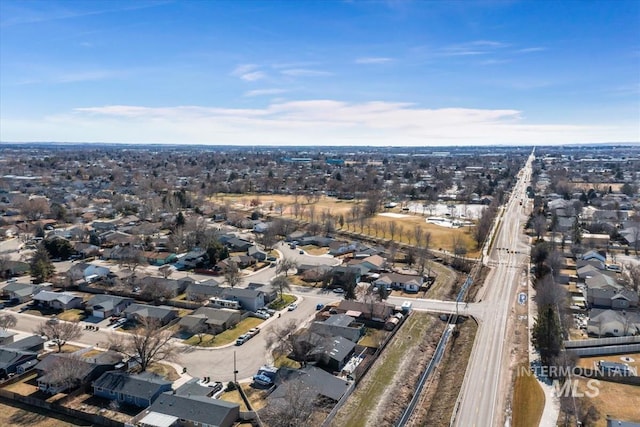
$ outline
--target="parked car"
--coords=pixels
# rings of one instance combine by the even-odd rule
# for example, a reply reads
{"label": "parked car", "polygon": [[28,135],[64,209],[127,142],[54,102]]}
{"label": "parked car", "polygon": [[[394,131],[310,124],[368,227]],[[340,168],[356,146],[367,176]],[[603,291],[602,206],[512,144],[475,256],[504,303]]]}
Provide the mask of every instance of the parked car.
{"label": "parked car", "polygon": [[254,336],[261,332],[259,328],[252,328],[246,333],[250,335],[250,336]]}
{"label": "parked car", "polygon": [[334,291],[333,292],[337,294],[343,294],[345,292],[343,288],[336,288],[332,290]]}
{"label": "parked car", "polygon": [[319,302],[316,306],[316,310],[322,310],[320,309],[324,308],[324,304],[320,303]]}
{"label": "parked car", "polygon": [[297,308],[297,304],[295,303],[293,303],[288,306],[288,311],[293,311]]}
{"label": "parked car", "polygon": [[248,334],[243,334],[236,339],[236,345],[239,346],[243,344],[250,339],[250,336],[246,335]]}

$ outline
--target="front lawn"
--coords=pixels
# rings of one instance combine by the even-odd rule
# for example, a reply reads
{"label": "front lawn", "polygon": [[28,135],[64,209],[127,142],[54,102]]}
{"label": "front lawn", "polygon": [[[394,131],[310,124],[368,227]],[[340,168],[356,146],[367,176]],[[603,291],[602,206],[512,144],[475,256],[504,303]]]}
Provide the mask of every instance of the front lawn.
{"label": "front lawn", "polygon": [[75,322],[83,320],[85,317],[85,311],[81,309],[70,309],[63,312],[58,315],[58,319],[66,321]]}
{"label": "front lawn", "polygon": [[276,310],[281,310],[297,300],[297,296],[287,294],[283,294],[282,298],[279,298],[269,304],[269,308]]}
{"label": "front lawn", "polygon": [[253,328],[261,324],[264,320],[254,317],[248,317],[240,322],[234,327],[214,336],[213,335],[205,334],[201,343],[199,337],[195,335],[184,341],[185,344],[204,347],[217,347],[233,343],[239,336],[244,334]]}

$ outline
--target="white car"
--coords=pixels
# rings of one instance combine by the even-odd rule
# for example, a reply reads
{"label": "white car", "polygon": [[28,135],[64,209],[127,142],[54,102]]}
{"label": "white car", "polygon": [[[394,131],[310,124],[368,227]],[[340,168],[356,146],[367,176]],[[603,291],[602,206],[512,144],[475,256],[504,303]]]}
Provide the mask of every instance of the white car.
{"label": "white car", "polygon": [[288,306],[288,311],[292,311],[296,309],[297,308],[297,304],[295,303],[293,303]]}

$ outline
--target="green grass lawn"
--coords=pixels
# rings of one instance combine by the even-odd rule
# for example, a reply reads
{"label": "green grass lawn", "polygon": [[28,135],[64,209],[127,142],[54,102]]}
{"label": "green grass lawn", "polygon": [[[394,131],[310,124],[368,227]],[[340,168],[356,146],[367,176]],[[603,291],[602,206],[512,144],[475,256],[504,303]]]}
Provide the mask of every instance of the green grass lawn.
{"label": "green grass lawn", "polygon": [[296,301],[297,298],[293,295],[285,294],[283,294],[282,299],[279,298],[274,301],[270,304],[269,303],[269,308],[276,310],[280,310],[286,307],[290,304]]}
{"label": "green grass lawn", "polygon": [[206,334],[203,338],[201,343],[198,336],[196,334],[183,342],[186,344],[204,347],[217,347],[233,343],[238,337],[251,329],[261,324],[264,320],[253,317],[248,317],[239,323],[233,328],[225,331],[215,336]]}

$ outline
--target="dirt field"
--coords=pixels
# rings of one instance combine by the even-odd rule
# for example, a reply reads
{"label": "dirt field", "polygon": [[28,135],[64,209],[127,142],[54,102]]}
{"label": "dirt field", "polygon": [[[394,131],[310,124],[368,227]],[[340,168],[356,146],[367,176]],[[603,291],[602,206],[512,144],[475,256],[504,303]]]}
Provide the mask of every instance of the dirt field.
{"label": "dirt field", "polygon": [[600,360],[604,360],[610,362],[614,362],[627,364],[631,368],[635,368],[640,374],[640,353],[635,353],[632,354],[600,356],[580,358],[577,364],[577,366],[590,369],[595,368],[595,364]]}
{"label": "dirt field", "polygon": [[331,426],[338,427],[393,426],[410,400],[416,381],[431,357],[444,326],[435,315],[424,313],[414,312],[393,338],[374,365],[358,385],[355,391],[338,413]]}

